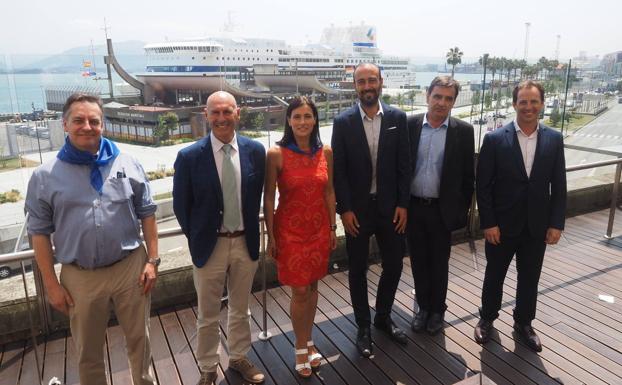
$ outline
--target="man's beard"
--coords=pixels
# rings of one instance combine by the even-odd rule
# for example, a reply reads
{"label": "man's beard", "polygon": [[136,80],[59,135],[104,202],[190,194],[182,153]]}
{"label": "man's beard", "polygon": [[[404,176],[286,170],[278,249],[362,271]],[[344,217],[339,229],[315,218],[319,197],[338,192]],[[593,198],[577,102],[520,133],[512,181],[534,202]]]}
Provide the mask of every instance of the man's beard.
{"label": "man's beard", "polygon": [[361,104],[362,104],[366,107],[372,107],[378,104],[379,94],[378,90],[373,90],[372,93],[366,92],[361,96],[359,97]]}

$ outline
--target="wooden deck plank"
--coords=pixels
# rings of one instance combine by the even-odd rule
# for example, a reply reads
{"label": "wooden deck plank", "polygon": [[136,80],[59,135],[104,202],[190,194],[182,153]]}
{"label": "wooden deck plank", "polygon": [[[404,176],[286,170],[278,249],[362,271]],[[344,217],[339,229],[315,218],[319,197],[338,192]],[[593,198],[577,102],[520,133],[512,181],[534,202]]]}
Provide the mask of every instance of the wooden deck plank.
{"label": "wooden deck plank", "polygon": [[23,356],[25,345],[25,341],[21,341],[16,343],[6,344],[3,348],[2,360],[0,362],[0,385],[17,385],[19,382],[19,378],[23,360]]}
{"label": "wooden deck plank", "polygon": [[[39,384],[39,375],[37,372],[37,368],[35,356],[35,352],[30,343],[28,343],[25,348],[24,353],[22,364],[22,368],[20,378],[20,384]],[[39,358],[42,362],[43,353],[44,355],[45,344],[41,342],[38,342],[37,348],[38,350]]]}
{"label": "wooden deck plank", "polygon": [[43,368],[43,380],[46,385],[51,378],[55,377],[59,379],[61,383],[65,383],[65,361],[66,331],[54,333],[54,334],[47,338],[45,350],[45,355],[42,360],[45,364]]}
{"label": "wooden deck plank", "polygon": [[[78,362],[76,353],[75,344],[71,335],[69,331],[67,332],[66,345],[65,368],[65,381],[64,385],[80,385],[78,370]],[[107,378],[109,375],[109,369],[107,363],[107,354],[105,354],[106,363],[105,365]],[[107,352],[106,348],[104,351]]]}
{"label": "wooden deck plank", "polygon": [[188,341],[174,309],[164,309],[158,312],[162,327],[169,345],[172,355],[175,364],[182,383],[185,384],[196,384],[200,377],[200,373],[197,366],[196,360],[192,352],[192,349]]}
{"label": "wooden deck plank", "polygon": [[177,371],[178,370],[173,357],[161,323],[160,317],[152,317],[150,321],[150,340],[153,364],[158,383],[162,384],[181,385],[181,380]]}

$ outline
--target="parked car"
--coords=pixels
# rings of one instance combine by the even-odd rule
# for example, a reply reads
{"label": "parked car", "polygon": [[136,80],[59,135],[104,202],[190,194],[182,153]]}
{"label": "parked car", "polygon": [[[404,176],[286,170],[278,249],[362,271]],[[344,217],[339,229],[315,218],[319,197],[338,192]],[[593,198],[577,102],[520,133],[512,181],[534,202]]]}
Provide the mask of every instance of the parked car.
{"label": "parked car", "polygon": [[622,104],[622,96],[618,98],[618,104]]}

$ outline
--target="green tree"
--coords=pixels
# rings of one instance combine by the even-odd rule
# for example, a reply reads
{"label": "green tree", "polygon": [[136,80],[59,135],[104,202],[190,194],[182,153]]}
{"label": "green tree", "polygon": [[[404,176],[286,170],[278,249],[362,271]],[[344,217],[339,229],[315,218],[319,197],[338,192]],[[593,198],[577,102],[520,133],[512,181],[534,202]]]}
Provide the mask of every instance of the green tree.
{"label": "green tree", "polygon": [[252,127],[253,127],[258,130],[263,129],[265,120],[265,117],[263,112],[259,112],[254,115],[254,116],[252,120]]}
{"label": "green tree", "polygon": [[410,102],[411,110],[415,109],[414,108],[414,101],[416,97],[418,91],[412,90],[407,93],[407,98]]}
{"label": "green tree", "polygon": [[487,92],[485,95],[484,100],[485,107],[488,109],[490,109],[492,105],[492,97],[491,92]]}
{"label": "green tree", "polygon": [[616,87],[619,92],[622,92],[622,80],[620,81],[618,81],[617,86],[618,87]]}
{"label": "green tree", "polygon": [[453,79],[455,71],[455,67],[456,65],[461,63],[461,59],[463,55],[463,53],[457,46],[453,48],[450,48],[446,55],[447,64],[451,65],[452,67],[451,76]]}
{"label": "green tree", "polygon": [[474,92],[471,98],[471,103],[474,105],[479,105],[481,102],[480,92]]}
{"label": "green tree", "polygon": [[251,114],[249,112],[249,108],[245,106],[240,108],[240,127],[245,128],[251,126],[252,122],[251,118],[252,118]]}
{"label": "green tree", "polygon": [[404,100],[404,95],[402,93],[398,93],[396,97],[396,102],[400,108],[403,108]]}
{"label": "green tree", "polygon": [[561,115],[558,107],[555,107],[552,111],[550,116],[549,119],[550,122],[552,127],[557,127],[558,123],[560,123],[561,119]]}
{"label": "green tree", "polygon": [[168,140],[171,132],[178,128],[179,124],[179,117],[173,112],[167,112],[158,116],[158,123],[154,129],[153,135],[155,136],[158,142],[161,141]]}
{"label": "green tree", "polygon": [[387,94],[383,94],[382,97],[382,101],[386,104],[391,104],[392,100],[391,96]]}

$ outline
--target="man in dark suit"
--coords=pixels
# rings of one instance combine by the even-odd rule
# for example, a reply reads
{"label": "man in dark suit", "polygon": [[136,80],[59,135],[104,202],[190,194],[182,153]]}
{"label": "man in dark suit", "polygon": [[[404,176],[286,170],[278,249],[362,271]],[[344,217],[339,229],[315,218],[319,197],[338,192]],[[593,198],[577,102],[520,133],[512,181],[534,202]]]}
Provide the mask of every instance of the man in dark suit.
{"label": "man in dark suit", "polygon": [[410,166],[406,114],[378,101],[382,88],[382,79],[379,67],[370,63],[361,63],[354,70],[354,84],[359,97],[359,103],[336,117],[333,124],[332,145],[334,156],[334,181],[338,211],[346,232],[346,245],[349,263],[349,286],[356,322],[358,326],[357,347],[363,356],[368,357],[372,354],[372,344],[370,328],[371,319],[368,301],[366,276],[368,267],[369,241],[371,235],[375,235],[380,249],[383,269],[378,287],[374,325],[399,343],[406,344],[407,336],[391,321],[391,310],[402,269],[403,247],[403,234],[406,228]]}
{"label": "man in dark suit", "polygon": [[513,315],[515,333],[532,350],[539,352],[542,348],[539,338],[531,326],[531,321],[535,318],[539,278],[547,244],[557,244],[564,226],[566,202],[566,181],[563,139],[560,133],[539,123],[539,116],[544,104],[544,90],[541,84],[530,80],[521,83],[513,90],[513,105],[517,113],[516,120],[484,136],[477,169],[477,196],[481,227],[484,232],[487,263],[482,294],[481,318],[474,331],[477,343],[485,343],[490,339],[493,321],[497,318],[501,305],[503,284],[507,270],[512,258],[516,253],[517,283],[516,304]]}
{"label": "man in dark suit", "polygon": [[410,327],[416,332],[427,331],[431,336],[442,330],[448,281],[448,266],[451,244],[451,232],[465,226],[474,188],[474,136],[473,127],[467,123],[449,116],[457,97],[460,87],[457,81],[447,75],[434,78],[427,91],[428,112],[410,117],[408,121],[413,167],[413,176],[410,187],[410,204],[408,212],[407,234],[418,309]]}
{"label": "man in dark suit", "polygon": [[179,152],[175,164],[173,194],[175,214],[188,241],[193,263],[193,276],[198,298],[197,345],[197,360],[202,375],[198,385],[210,385],[216,382],[219,359],[217,351],[220,339],[219,324],[220,302],[226,280],[229,306],[227,342],[229,349],[229,367],[239,372],[245,380],[251,383],[263,383],[264,375],[245,357],[251,346],[251,340],[248,308],[250,291],[257,266],[259,250],[259,211],[263,185],[265,164],[265,150],[261,144],[250,139],[236,134],[235,129],[239,121],[239,109],[233,96],[223,91],[212,94],[207,100],[206,115],[211,130],[211,134]]}

